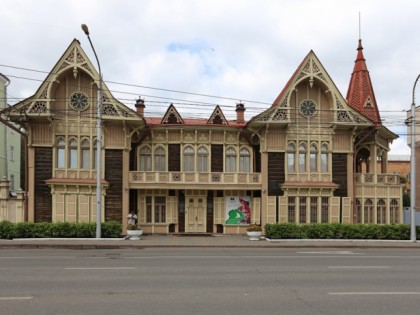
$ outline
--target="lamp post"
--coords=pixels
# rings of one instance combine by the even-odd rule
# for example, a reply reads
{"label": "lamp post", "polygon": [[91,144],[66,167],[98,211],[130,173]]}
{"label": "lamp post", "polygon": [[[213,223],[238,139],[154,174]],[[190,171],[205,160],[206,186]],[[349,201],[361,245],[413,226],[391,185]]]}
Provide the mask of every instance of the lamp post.
{"label": "lamp post", "polygon": [[416,225],[415,218],[416,204],[415,206],[416,198],[416,121],[415,98],[415,91],[416,85],[420,77],[419,74],[415,81],[412,94],[411,117],[411,157],[410,180],[410,190],[411,224],[411,229],[410,237],[411,241],[416,242]]}
{"label": "lamp post", "polygon": [[89,31],[87,25],[83,24],[82,23],[81,27],[84,32],[87,36],[97,62],[99,71],[99,82],[97,104],[97,140],[96,163],[97,178],[96,187],[96,238],[101,238],[101,222],[102,200],[101,171],[101,160],[102,138],[102,103],[103,99],[102,78],[102,74],[99,60],[89,35]]}

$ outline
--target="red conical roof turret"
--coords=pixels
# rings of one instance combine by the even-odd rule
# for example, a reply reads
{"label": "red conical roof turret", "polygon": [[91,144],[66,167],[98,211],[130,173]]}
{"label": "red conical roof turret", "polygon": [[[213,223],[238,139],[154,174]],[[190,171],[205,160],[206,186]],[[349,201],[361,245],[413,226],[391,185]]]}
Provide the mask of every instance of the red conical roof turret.
{"label": "red conical roof turret", "polygon": [[365,61],[361,39],[359,39],[359,44],[357,50],[358,51],[347,94],[347,101],[350,106],[371,120],[372,120],[375,125],[381,125],[381,120],[376,101],[370,77]]}

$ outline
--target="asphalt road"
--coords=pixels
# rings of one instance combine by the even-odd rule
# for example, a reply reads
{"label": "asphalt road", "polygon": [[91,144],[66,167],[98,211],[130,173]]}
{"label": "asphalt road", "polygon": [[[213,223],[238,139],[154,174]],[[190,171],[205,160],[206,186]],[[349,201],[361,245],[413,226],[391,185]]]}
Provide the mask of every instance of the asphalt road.
{"label": "asphalt road", "polygon": [[416,249],[355,249],[255,248],[148,248],[140,249],[71,250],[67,249],[0,249],[0,314],[192,314],[360,314],[413,314],[420,315],[420,252]]}

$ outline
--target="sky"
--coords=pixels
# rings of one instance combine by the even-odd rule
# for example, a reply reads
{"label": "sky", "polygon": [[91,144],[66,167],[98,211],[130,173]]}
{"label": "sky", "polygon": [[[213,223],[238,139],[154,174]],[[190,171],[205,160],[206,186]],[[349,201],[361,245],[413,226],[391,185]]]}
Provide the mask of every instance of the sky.
{"label": "sky", "polygon": [[362,39],[363,49],[383,124],[400,137],[392,143],[390,155],[410,155],[407,143],[406,111],[411,109],[414,82],[420,73],[420,38],[419,30],[420,0],[391,1],[387,0],[197,0],[59,0],[2,0],[0,6],[0,72],[12,81],[8,87],[8,103],[13,104],[34,94],[41,83],[73,40],[77,38],[90,59],[96,65],[94,55],[87,39],[81,28],[81,24],[88,24],[92,41],[99,58],[104,81],[117,99],[133,109],[135,101],[141,96],[146,104],[145,115],[162,117],[170,103],[174,104],[183,118],[209,118],[216,105],[220,105],[227,119],[234,119],[236,102],[242,101],[247,109],[245,117],[249,119],[266,109],[271,105],[306,55],[313,50],[341,93],[345,98],[356,58],[359,35]]}

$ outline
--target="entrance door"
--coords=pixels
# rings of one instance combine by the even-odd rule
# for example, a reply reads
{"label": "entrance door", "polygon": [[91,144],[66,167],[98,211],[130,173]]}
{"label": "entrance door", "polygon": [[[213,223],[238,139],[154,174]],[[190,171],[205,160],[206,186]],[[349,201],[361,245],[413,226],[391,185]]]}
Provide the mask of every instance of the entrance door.
{"label": "entrance door", "polygon": [[193,197],[185,196],[186,207],[186,211],[185,215],[186,219],[185,226],[185,232],[194,232],[192,233],[201,232],[206,232],[206,197]]}

